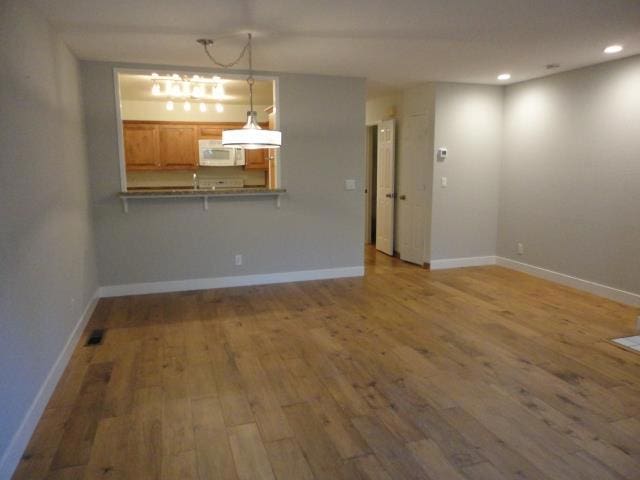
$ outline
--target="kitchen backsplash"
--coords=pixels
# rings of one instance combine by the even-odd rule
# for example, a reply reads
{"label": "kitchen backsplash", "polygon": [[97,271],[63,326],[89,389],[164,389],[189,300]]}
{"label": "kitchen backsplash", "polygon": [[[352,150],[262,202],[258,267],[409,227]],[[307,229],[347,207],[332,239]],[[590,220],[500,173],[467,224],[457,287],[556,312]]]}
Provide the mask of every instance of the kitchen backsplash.
{"label": "kitchen backsplash", "polygon": [[197,173],[199,179],[242,178],[245,186],[265,186],[266,178],[265,172],[260,170],[246,170],[242,167],[201,167],[196,171],[141,171],[127,172],[127,182],[128,188],[143,187],[189,187],[193,185],[193,173]]}

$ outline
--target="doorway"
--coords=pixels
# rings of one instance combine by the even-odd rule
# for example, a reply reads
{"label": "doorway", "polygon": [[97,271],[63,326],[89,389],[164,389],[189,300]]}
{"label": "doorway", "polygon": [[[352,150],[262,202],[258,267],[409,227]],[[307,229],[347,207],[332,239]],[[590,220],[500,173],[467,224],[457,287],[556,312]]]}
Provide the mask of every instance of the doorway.
{"label": "doorway", "polygon": [[376,125],[366,127],[366,151],[365,190],[365,229],[364,236],[366,245],[375,243],[376,233],[377,175],[377,145],[378,129]]}

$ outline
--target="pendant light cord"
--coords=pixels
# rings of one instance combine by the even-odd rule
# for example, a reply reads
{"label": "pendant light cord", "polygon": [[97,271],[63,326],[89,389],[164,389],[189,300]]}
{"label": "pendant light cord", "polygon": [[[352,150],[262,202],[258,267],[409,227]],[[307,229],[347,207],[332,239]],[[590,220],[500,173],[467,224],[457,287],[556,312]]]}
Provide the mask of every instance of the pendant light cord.
{"label": "pendant light cord", "polygon": [[254,111],[253,104],[253,88],[255,81],[253,76],[252,55],[252,34],[248,32],[248,40],[247,45],[249,65],[249,75],[247,81],[249,87],[250,95],[250,111],[252,112]]}
{"label": "pendant light cord", "polygon": [[[216,59],[213,53],[210,49],[219,38],[215,40],[209,39],[199,39],[196,41],[202,45],[206,54],[209,58],[214,64],[223,68],[230,68],[235,66],[244,56],[251,47],[251,34],[248,34],[249,38],[247,42],[244,46],[239,55],[232,61],[228,63],[223,63]],[[221,37],[222,38],[227,38],[231,36]]]}
{"label": "pendant light cord", "polygon": [[252,55],[252,34],[248,32],[248,38],[247,42],[236,59],[228,63],[222,63],[215,58],[213,52],[209,49],[214,46],[215,40],[207,39],[199,39],[196,41],[202,45],[207,56],[214,64],[223,68],[230,68],[238,64],[241,59],[248,53],[249,74],[247,81],[249,87],[250,97],[250,111],[254,112],[253,103],[253,88],[255,81],[253,76]]}

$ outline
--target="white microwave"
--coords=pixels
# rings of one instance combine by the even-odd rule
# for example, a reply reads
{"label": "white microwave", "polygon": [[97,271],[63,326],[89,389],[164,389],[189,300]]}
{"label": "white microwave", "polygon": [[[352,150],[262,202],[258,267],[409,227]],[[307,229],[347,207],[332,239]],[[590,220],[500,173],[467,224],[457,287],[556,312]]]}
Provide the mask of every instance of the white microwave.
{"label": "white microwave", "polygon": [[221,140],[209,139],[199,139],[199,166],[240,166],[245,165],[245,161],[244,150],[240,148],[226,147],[222,145]]}

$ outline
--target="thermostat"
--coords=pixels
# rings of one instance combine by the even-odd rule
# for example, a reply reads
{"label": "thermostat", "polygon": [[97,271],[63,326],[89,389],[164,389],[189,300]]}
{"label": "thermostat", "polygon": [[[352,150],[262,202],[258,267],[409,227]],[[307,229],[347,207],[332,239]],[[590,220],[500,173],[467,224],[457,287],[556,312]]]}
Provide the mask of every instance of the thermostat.
{"label": "thermostat", "polygon": [[447,157],[448,151],[446,147],[439,147],[437,150],[437,160],[441,162],[445,161]]}

